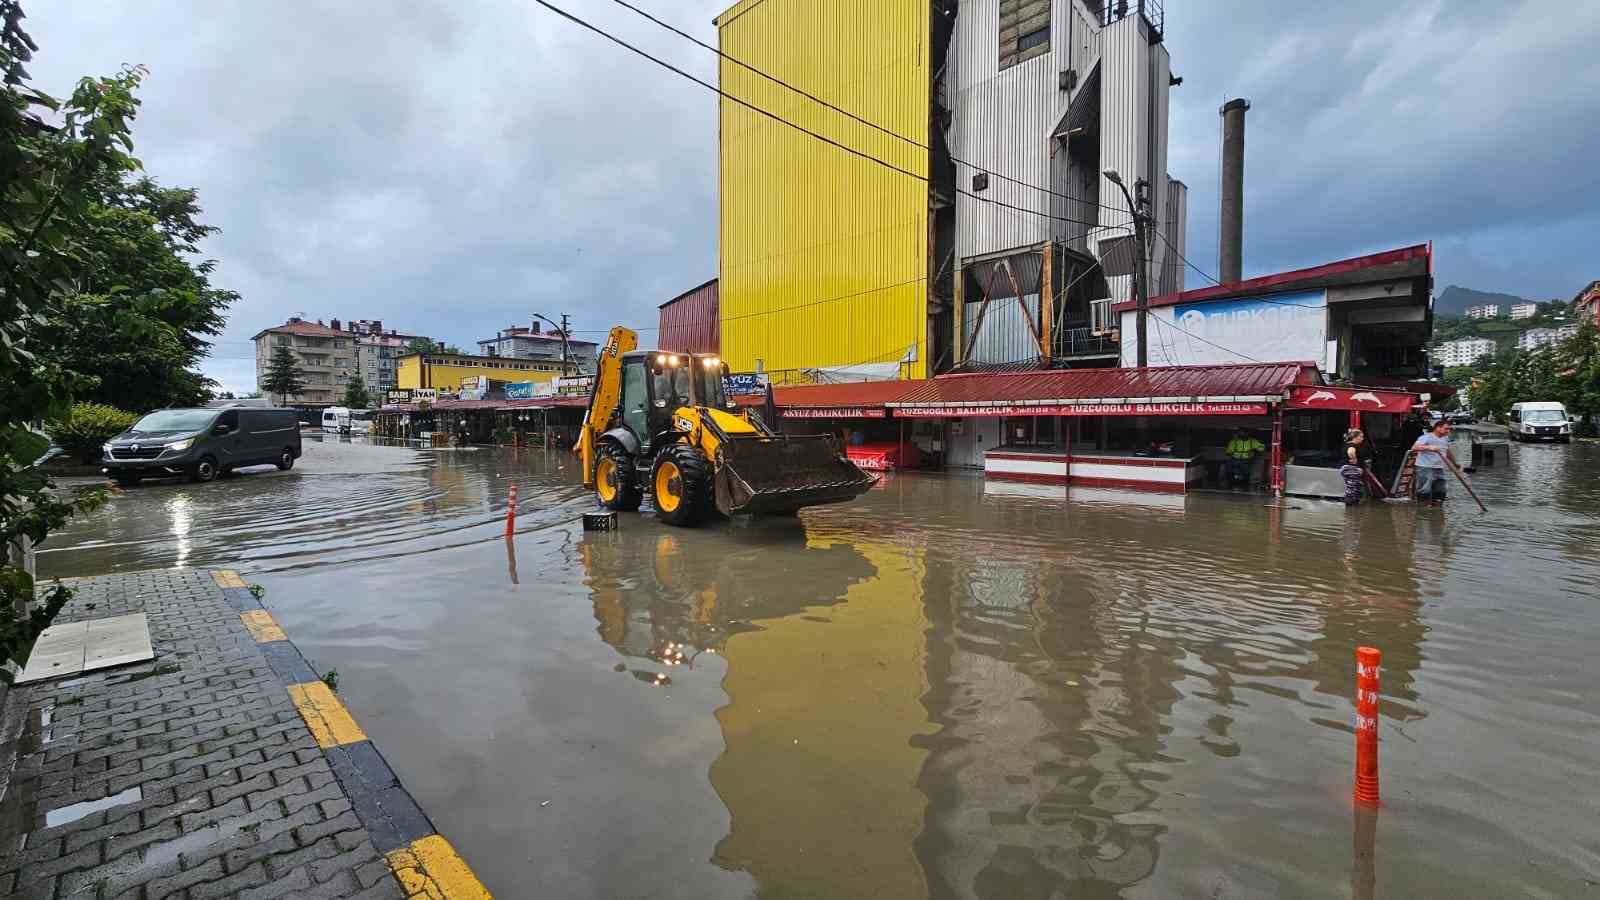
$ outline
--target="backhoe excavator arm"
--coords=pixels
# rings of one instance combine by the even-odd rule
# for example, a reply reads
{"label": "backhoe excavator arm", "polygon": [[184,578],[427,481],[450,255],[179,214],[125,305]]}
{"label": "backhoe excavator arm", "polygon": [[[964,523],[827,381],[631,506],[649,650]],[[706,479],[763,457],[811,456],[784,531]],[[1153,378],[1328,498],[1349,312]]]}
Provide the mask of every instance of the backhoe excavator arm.
{"label": "backhoe excavator arm", "polygon": [[638,340],[635,331],[619,325],[612,328],[598,359],[589,407],[586,413],[575,450],[580,455],[585,486],[593,486],[595,478],[595,456],[599,437],[608,428],[620,400],[621,382],[621,355],[637,348]]}

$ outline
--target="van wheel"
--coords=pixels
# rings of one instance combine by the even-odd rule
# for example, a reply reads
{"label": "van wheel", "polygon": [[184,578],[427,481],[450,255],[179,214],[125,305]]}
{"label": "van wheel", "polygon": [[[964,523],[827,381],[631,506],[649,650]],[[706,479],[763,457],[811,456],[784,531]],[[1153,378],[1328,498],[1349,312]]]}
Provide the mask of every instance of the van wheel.
{"label": "van wheel", "polygon": [[294,456],[291,448],[284,448],[276,461],[276,465],[279,470],[286,471],[292,468],[294,463]]}
{"label": "van wheel", "polygon": [[213,481],[218,475],[218,465],[214,458],[208,456],[202,458],[190,468],[189,477],[190,482],[202,483]]}

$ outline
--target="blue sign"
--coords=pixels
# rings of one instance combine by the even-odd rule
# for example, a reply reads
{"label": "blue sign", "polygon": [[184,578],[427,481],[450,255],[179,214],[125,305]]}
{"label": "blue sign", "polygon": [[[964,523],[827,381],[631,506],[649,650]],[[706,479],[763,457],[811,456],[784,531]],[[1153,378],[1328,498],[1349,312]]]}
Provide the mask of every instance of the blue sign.
{"label": "blue sign", "polygon": [[742,374],[731,374],[724,377],[724,390],[727,395],[743,395],[763,393],[770,380],[765,373],[744,373]]}
{"label": "blue sign", "polygon": [[1173,332],[1157,337],[1163,347],[1154,354],[1168,353],[1171,364],[1201,364],[1236,363],[1247,357],[1267,362],[1307,361],[1322,362],[1327,338],[1325,292],[1318,290],[1245,298],[1233,298],[1176,304],[1170,311]]}
{"label": "blue sign", "polygon": [[506,399],[532,399],[535,395],[534,390],[535,382],[517,382],[504,385],[504,394]]}

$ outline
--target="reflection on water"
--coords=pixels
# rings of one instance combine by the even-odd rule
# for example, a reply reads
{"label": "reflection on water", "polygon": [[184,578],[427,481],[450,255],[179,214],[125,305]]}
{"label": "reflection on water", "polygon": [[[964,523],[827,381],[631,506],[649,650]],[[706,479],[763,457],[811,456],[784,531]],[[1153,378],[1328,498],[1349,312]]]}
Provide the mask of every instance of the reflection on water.
{"label": "reflection on water", "polygon": [[[1277,508],[1247,495],[1176,496],[995,484],[963,476],[891,476],[857,503],[686,531],[625,515],[619,532],[583,534],[575,519],[590,504],[565,456],[494,450],[428,451],[311,443],[300,466],[204,486],[158,485],[127,492],[44,548],[46,575],[182,564],[232,564],[266,585],[274,613],[322,667],[339,667],[346,699],[435,819],[498,893],[524,895],[528,871],[559,896],[1056,898],[1061,897],[1575,895],[1600,878],[1590,807],[1571,801],[1593,777],[1593,735],[1600,719],[1591,653],[1600,630],[1593,586],[1600,580],[1600,446],[1514,448],[1510,464],[1477,473],[1488,516],[1458,501],[1445,510],[1296,500]],[[1383,649],[1383,824],[1350,808],[1354,647]],[[522,488],[516,541],[500,541],[507,487]]]}

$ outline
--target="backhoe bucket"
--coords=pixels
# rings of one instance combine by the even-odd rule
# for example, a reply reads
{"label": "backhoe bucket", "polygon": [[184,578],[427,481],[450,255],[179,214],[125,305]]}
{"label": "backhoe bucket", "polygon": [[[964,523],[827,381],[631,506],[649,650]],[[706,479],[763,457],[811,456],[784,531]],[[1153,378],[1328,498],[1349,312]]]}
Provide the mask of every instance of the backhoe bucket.
{"label": "backhoe bucket", "polygon": [[876,479],[840,456],[832,439],[825,435],[755,439],[733,439],[722,444],[723,461],[715,473],[715,499],[718,510],[725,515],[791,512],[805,507],[847,501],[867,491]]}

